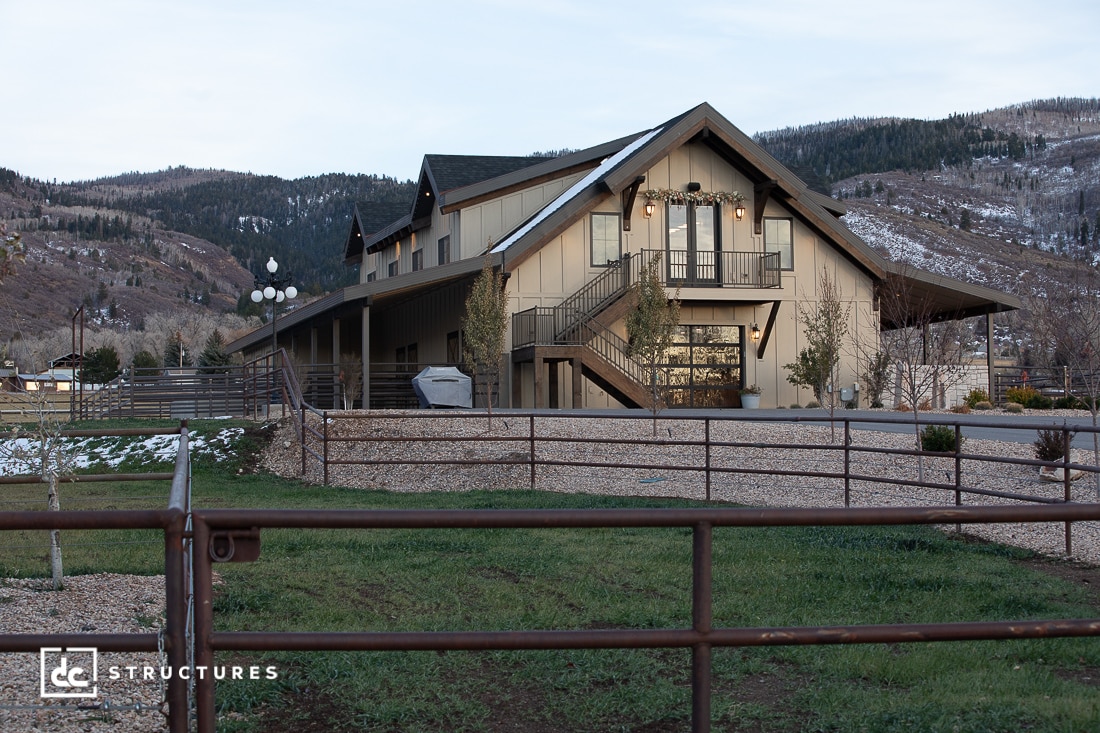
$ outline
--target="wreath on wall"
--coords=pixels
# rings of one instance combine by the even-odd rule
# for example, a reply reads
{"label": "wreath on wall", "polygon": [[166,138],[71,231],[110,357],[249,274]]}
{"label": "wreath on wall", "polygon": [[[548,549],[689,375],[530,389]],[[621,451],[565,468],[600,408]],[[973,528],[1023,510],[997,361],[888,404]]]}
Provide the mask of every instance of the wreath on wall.
{"label": "wreath on wall", "polygon": [[738,204],[744,202],[746,196],[736,191],[731,192],[717,191],[713,192],[703,191],[683,191],[667,189],[656,189],[641,192],[647,199],[655,201],[662,201],[674,204],[681,205],[692,203],[702,205],[711,205],[723,203],[732,204]]}

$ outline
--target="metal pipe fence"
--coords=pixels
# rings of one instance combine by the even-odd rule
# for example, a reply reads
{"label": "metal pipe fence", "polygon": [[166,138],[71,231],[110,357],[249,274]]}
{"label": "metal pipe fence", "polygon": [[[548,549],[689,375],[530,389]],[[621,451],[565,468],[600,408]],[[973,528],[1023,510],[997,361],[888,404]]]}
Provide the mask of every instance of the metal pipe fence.
{"label": "metal pipe fence", "polygon": [[[712,549],[714,527],[849,526],[1099,520],[1100,503],[1011,507],[776,509],[737,509],[714,507],[694,509],[511,510],[196,510],[193,515],[195,543],[210,550],[195,553],[196,603],[196,665],[213,668],[216,652],[273,651],[371,651],[691,648],[692,730],[701,733],[711,730],[712,651],[713,647],[890,643],[1100,636],[1100,619],[1078,619],[829,626],[713,628]],[[262,531],[274,528],[349,529],[473,529],[622,528],[627,527],[679,527],[692,529],[692,586],[690,627],[637,629],[398,632],[344,631],[277,632],[214,631],[213,563],[234,560],[239,547],[248,562],[258,556]],[[196,717],[198,733],[213,733],[216,723],[214,679],[206,678],[196,681]]]}
{"label": "metal pipe fence", "polygon": [[[65,477],[65,479],[105,479],[115,481],[142,480],[171,480],[166,506],[162,509],[130,510],[0,511],[0,531],[23,530],[55,530],[158,529],[164,531],[165,585],[165,625],[162,632],[120,633],[60,633],[22,634],[0,633],[0,652],[38,652],[44,647],[93,647],[100,651],[129,652],[164,652],[171,667],[177,670],[189,664],[193,623],[191,610],[193,596],[191,538],[191,478],[188,429],[185,420],[177,429],[63,431],[65,437],[180,434],[173,473]],[[171,733],[185,733],[190,729],[191,691],[187,681],[174,674],[167,682],[161,709]],[[41,482],[41,476],[5,477],[4,484]]]}
{"label": "metal pipe fence", "polygon": [[[1038,504],[1058,504],[1072,501],[1071,483],[1074,472],[1096,475],[1100,470],[1096,464],[1074,462],[1069,440],[1073,434],[1099,432],[1089,424],[1032,424],[1034,428],[1060,432],[1067,448],[1060,462],[965,451],[964,430],[994,431],[1017,427],[994,421],[931,416],[917,425],[950,426],[955,432],[955,450],[946,452],[917,449],[915,431],[913,448],[891,447],[873,439],[861,444],[852,437],[857,428],[872,436],[877,426],[914,426],[912,419],[899,420],[896,416],[735,416],[692,417],[672,414],[657,417],[661,438],[620,435],[608,438],[592,437],[590,430],[579,430],[577,435],[555,435],[554,424],[559,421],[599,421],[613,418],[583,414],[556,415],[510,412],[495,416],[496,422],[506,424],[506,430],[474,434],[412,428],[401,436],[360,429],[372,419],[387,418],[414,425],[454,419],[460,423],[487,419],[483,413],[430,411],[398,415],[321,411],[316,417],[319,427],[309,432],[309,453],[320,465],[308,462],[303,451],[302,474],[320,469],[320,480],[328,486],[335,470],[371,469],[383,466],[481,466],[524,467],[529,489],[550,488],[543,476],[557,469],[598,469],[693,474],[702,480],[701,500],[712,501],[715,481],[735,477],[782,477],[821,480],[825,485],[843,488],[843,506],[851,507],[853,493],[864,487],[899,487],[946,493],[960,507],[967,495]],[[967,484],[968,470],[983,464],[1061,469],[1061,497]],[[841,441],[787,442],[723,439],[718,435],[722,426],[782,424],[840,427]],[[926,461],[951,461],[948,481],[933,480],[930,475],[907,476],[897,472],[869,474],[861,457],[903,458],[920,467]],[[820,470],[799,466],[784,468],[781,459],[795,454],[813,455]],[[478,446],[515,448],[498,454],[476,453]],[[650,422],[653,416],[634,413],[613,419]],[[745,454],[774,457],[773,461],[746,462]],[[1072,538],[1069,524],[1065,533],[1065,552],[1072,555]],[[601,448],[604,460],[587,457],[592,447]],[[673,425],[679,433],[699,437],[673,437]],[[461,451],[454,450],[461,445],[472,446]],[[583,459],[569,457],[580,453]]]}
{"label": "metal pipe fence", "polygon": [[[164,634],[0,634],[0,651],[36,651],[43,646],[93,645],[106,651],[165,651],[171,667],[213,668],[216,653],[288,650],[323,651],[691,648],[692,730],[710,730],[712,648],[730,646],[885,643],[1100,636],[1100,619],[1011,620],[961,623],[729,628],[714,628],[712,546],[715,527],[754,527],[989,524],[1011,522],[1060,522],[1066,525],[1066,552],[1071,552],[1071,523],[1100,520],[1100,504],[1072,501],[1069,468],[1096,473],[1096,466],[1074,463],[1069,451],[1059,463],[963,451],[965,429],[998,429],[1003,424],[938,416],[931,422],[955,428],[955,451],[937,453],[854,441],[857,430],[897,419],[839,416],[840,441],[781,442],[723,437],[732,423],[805,423],[827,428],[830,418],[662,416],[655,424],[665,429],[662,438],[624,434],[611,438],[555,434],[554,422],[564,418],[602,420],[609,417],[505,412],[495,416],[501,432],[473,434],[442,430],[392,437],[349,428],[353,422],[387,417],[425,426],[443,419],[486,420],[484,413],[424,413],[394,415],[317,411],[302,402],[289,406],[300,427],[302,471],[317,471],[328,484],[332,469],[407,466],[492,466],[521,467],[531,488],[541,488],[544,474],[559,469],[665,471],[694,475],[702,487],[701,499],[713,500],[713,484],[733,475],[821,480],[843,490],[843,506],[828,508],[735,508],[715,505],[676,509],[395,511],[191,509],[187,427],[183,425],[168,504],[164,509],[119,511],[0,512],[0,529],[162,529],[165,537],[166,623]],[[219,562],[252,562],[259,558],[263,531],[278,528],[349,529],[468,529],[619,528],[624,527],[678,527],[692,529],[691,619],[684,627],[651,629],[388,632],[323,630],[289,633],[215,630],[213,568]],[[213,733],[216,723],[214,677],[172,676],[166,692],[166,713],[171,733],[189,730],[192,712],[199,733]],[[1064,468],[1064,494],[1060,498],[968,484],[968,464],[998,463],[1009,466]],[[949,493],[955,505],[886,508],[851,506],[851,497],[867,484]],[[948,461],[953,468],[947,482],[862,472],[861,456]],[[820,467],[799,470],[744,462],[745,454],[782,454],[803,450],[821,456]],[[459,449],[456,457],[417,456],[411,447],[417,442]],[[605,453],[614,446],[624,450],[620,460],[576,458],[580,446]],[[1016,503],[998,506],[962,506],[965,495],[990,496]],[[481,444],[515,450],[495,458],[464,452]],[[391,445],[388,457],[362,456],[373,442]],[[1068,449],[1071,432],[1091,430],[1088,426],[1042,426],[1061,431]],[[674,435],[671,421],[691,426]],[[634,415],[633,419],[651,421],[650,415]]]}

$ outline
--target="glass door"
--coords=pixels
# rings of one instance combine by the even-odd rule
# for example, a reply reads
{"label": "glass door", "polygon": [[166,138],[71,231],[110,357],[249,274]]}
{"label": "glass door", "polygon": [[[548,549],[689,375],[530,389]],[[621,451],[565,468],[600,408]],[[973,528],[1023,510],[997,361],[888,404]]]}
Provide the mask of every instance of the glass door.
{"label": "glass door", "polygon": [[717,230],[717,207],[712,205],[670,203],[667,212],[668,231],[667,252],[667,276],[669,282],[697,286],[716,285],[719,281],[720,248]]}

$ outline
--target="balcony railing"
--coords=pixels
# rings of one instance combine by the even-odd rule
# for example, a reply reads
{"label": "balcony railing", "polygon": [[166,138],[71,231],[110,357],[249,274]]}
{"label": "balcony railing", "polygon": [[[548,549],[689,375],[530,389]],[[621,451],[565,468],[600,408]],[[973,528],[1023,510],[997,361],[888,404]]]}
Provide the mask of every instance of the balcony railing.
{"label": "balcony railing", "polygon": [[662,271],[666,283],[671,286],[692,287],[750,288],[781,288],[780,260],[778,253],[696,251],[682,250],[646,250],[642,252],[648,258],[659,254],[662,259]]}

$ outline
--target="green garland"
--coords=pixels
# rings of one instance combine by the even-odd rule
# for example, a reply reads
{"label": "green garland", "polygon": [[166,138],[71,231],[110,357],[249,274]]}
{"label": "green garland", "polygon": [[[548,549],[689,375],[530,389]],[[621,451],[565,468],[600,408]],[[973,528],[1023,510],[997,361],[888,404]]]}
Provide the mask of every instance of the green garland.
{"label": "green garland", "polygon": [[706,205],[712,205],[722,203],[737,204],[745,201],[745,196],[738,191],[728,192],[719,191],[713,192],[701,191],[689,192],[667,189],[646,190],[641,193],[648,199],[655,201],[663,201],[675,204],[682,205],[690,203]]}

